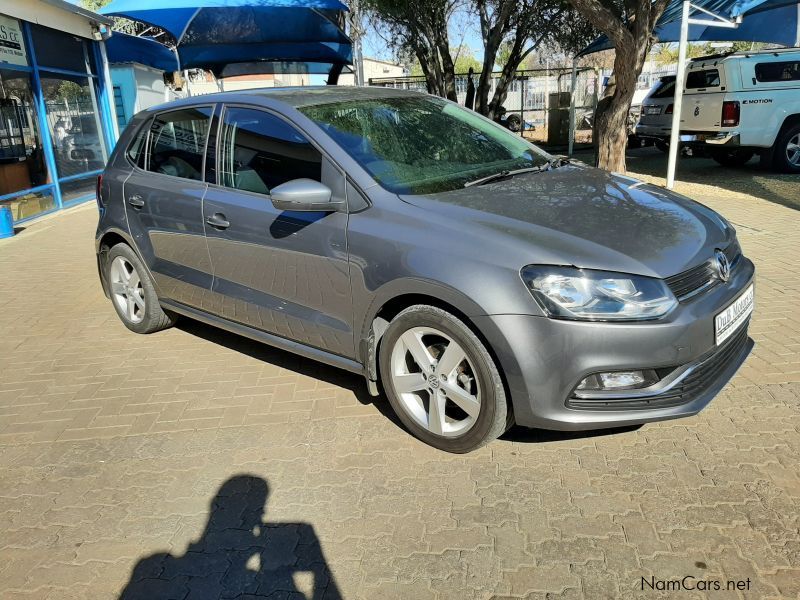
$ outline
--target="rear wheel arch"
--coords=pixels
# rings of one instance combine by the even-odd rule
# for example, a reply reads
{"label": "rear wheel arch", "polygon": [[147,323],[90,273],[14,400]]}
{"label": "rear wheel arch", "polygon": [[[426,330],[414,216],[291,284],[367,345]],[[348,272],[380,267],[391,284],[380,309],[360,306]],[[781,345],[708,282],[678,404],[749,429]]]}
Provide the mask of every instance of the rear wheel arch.
{"label": "rear wheel arch", "polygon": [[99,274],[105,295],[109,297],[108,283],[106,280],[106,271],[108,252],[115,246],[120,243],[125,244],[133,248],[133,246],[130,241],[124,234],[115,229],[104,232],[100,238],[96,241],[96,251]]}

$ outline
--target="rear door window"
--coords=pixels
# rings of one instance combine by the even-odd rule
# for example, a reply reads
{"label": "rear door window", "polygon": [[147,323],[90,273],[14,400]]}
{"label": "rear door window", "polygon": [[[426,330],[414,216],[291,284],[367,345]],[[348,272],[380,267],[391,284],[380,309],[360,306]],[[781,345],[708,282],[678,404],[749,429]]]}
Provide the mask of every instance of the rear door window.
{"label": "rear door window", "polygon": [[146,155],[139,160],[143,162],[141,168],[153,172],[186,179],[201,181],[203,177],[203,159],[213,111],[212,106],[181,109],[160,114],[155,117],[150,126],[146,147]]}
{"label": "rear door window", "polygon": [[294,179],[305,178],[321,181],[322,155],[301,132],[279,117],[262,110],[228,106],[223,113],[219,135],[219,157],[217,183],[225,187],[268,195],[273,187]]}

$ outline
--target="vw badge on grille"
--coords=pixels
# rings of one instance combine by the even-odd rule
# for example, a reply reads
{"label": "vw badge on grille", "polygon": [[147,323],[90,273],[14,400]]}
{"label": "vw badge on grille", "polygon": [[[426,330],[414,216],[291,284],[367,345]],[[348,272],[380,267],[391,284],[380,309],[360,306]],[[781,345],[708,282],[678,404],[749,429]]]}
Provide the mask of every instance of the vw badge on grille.
{"label": "vw badge on grille", "polygon": [[728,260],[726,255],[720,249],[715,251],[716,266],[719,278],[722,282],[727,282],[730,276],[730,264]]}

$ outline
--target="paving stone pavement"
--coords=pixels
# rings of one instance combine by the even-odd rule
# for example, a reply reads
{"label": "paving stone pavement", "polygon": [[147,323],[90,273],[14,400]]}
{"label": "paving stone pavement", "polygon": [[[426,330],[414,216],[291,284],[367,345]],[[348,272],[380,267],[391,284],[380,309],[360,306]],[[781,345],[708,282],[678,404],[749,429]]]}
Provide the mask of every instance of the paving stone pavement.
{"label": "paving stone pavement", "polygon": [[[201,598],[494,599],[527,598],[800,598],[800,262],[800,212],[743,194],[702,185],[681,188],[721,211],[737,226],[744,251],[758,264],[757,306],[750,334],[758,344],[746,365],[709,408],[697,417],[608,434],[581,435],[514,429],[502,439],[468,456],[447,455],[416,442],[391,419],[386,401],[370,399],[357,377],[190,322],[151,336],[137,336],[124,328],[98,286],[93,253],[94,206],[88,205],[36,222],[15,238],[0,242],[0,597],[4,599]],[[721,591],[642,590],[642,577],[656,586],[687,576],[686,582],[721,582]],[[727,580],[742,580],[745,591],[726,591]]]}

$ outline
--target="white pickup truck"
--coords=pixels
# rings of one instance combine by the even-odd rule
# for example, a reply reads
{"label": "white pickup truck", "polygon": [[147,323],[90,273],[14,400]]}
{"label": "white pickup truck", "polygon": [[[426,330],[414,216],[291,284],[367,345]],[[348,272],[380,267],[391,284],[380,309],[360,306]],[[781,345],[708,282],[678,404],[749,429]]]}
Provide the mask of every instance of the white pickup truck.
{"label": "white pickup truck", "polygon": [[[761,156],[762,163],[788,173],[800,173],[800,48],[789,49],[738,53],[694,59],[688,64],[680,123],[681,143],[707,155],[723,164],[740,166],[757,154]],[[664,143],[668,141],[672,109],[672,98],[665,98],[662,90],[661,98],[646,98],[643,103],[642,116],[636,130],[637,135]]]}

